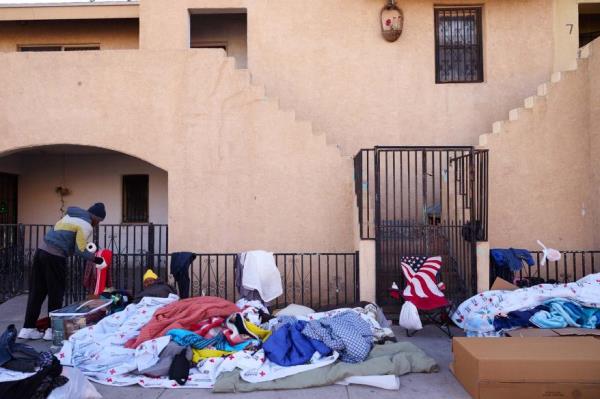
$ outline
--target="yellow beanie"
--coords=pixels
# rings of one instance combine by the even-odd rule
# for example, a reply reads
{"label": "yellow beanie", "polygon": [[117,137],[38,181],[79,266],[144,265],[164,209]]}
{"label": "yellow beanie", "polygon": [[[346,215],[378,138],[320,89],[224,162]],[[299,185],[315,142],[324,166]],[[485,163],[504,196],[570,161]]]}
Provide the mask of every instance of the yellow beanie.
{"label": "yellow beanie", "polygon": [[155,273],[150,269],[149,268],[143,276],[143,281],[147,280],[148,279],[158,279],[158,275]]}

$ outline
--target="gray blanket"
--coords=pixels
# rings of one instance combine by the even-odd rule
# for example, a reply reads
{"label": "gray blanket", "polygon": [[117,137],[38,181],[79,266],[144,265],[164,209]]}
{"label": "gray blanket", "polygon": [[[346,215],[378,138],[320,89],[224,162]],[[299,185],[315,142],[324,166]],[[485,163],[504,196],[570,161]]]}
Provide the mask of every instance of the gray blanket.
{"label": "gray blanket", "polygon": [[272,381],[259,383],[249,383],[241,379],[239,371],[235,371],[222,374],[217,380],[212,391],[220,393],[245,392],[269,390],[298,389],[331,385],[351,376],[388,375],[402,375],[413,372],[419,372],[426,373],[437,372],[439,368],[434,359],[428,356],[420,349],[411,343],[401,342],[375,346],[364,362],[354,364],[339,362],[330,365]]}

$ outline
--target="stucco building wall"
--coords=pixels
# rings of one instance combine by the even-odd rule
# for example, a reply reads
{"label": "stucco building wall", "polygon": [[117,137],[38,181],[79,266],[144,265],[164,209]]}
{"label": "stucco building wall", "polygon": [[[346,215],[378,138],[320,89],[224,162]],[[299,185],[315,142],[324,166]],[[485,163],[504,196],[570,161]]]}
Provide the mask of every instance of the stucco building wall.
{"label": "stucco building wall", "polygon": [[590,162],[589,167],[592,173],[592,179],[590,187],[590,197],[593,220],[593,226],[592,230],[593,236],[593,249],[600,248],[600,232],[598,228],[600,225],[600,164],[598,161],[600,153],[600,53],[600,39],[596,39],[592,44],[591,49],[592,53],[587,62],[589,81],[588,79],[589,91],[588,105],[589,107],[589,140]]}
{"label": "stucco building wall", "polygon": [[100,44],[101,49],[138,49],[139,37],[138,19],[111,19],[81,20],[51,20],[22,22],[18,21],[0,21],[0,51],[9,52],[16,51],[18,45],[45,45],[56,44],[60,45],[75,44]]}
{"label": "stucco building wall", "polygon": [[553,48],[551,37],[553,28],[553,3],[545,0],[491,0],[479,2],[484,5],[483,27],[485,83],[435,85],[434,4],[474,4],[466,1],[408,1],[401,4],[405,18],[404,33],[397,42],[390,44],[381,39],[379,17],[382,1],[267,0],[259,2],[240,0],[186,0],[178,2],[157,0],[140,2],[140,47],[150,49],[187,48],[189,41],[189,16],[186,9],[211,8],[248,8],[248,65],[255,82],[265,85],[269,96],[280,98],[283,109],[294,109],[299,118],[312,121],[316,130],[324,132],[330,143],[340,144],[345,154],[353,154],[361,147],[377,145],[444,145],[475,144],[479,135],[486,132],[492,122],[498,119],[546,78],[552,70]]}
{"label": "stucco building wall", "polygon": [[351,159],[341,157],[337,148],[326,145],[324,137],[313,134],[310,125],[296,121],[293,113],[280,111],[277,102],[266,99],[260,87],[249,85],[249,73],[235,70],[233,59],[226,58],[223,50],[156,51],[132,50],[69,53],[5,53],[0,55],[3,72],[0,76],[0,154],[40,145],[63,144],[86,145],[114,150],[145,160],[168,172],[168,189],[170,250],[217,251],[235,251],[262,248],[278,251],[353,251],[355,227],[355,201],[353,187],[353,165]]}
{"label": "stucco building wall", "polygon": [[113,153],[103,153],[79,154],[67,153],[62,155],[54,153],[44,154],[42,149],[32,152],[18,153],[4,157],[0,163],[0,172],[14,173],[19,175],[19,193],[18,222],[28,224],[53,224],[61,214],[60,209],[61,205],[60,198],[55,192],[57,185],[70,188],[71,194],[64,197],[65,209],[69,206],[87,207],[95,202],[104,202],[107,208],[107,217],[104,223],[117,224],[122,222],[122,176],[129,174],[149,174],[149,223],[164,224],[168,222],[168,177],[166,172],[140,160],[125,155]]}
{"label": "stucco building wall", "polygon": [[490,242],[492,247],[514,247],[535,248],[537,238],[549,246],[561,249],[597,249],[598,241],[597,229],[599,202],[597,152],[600,148],[598,141],[599,88],[595,77],[600,76],[600,41],[596,40],[591,49],[592,57],[580,61],[576,71],[561,74],[561,80],[548,84],[548,95],[536,97],[534,106],[530,109],[518,109],[518,119],[504,123],[500,132],[486,136],[487,146],[490,150]]}

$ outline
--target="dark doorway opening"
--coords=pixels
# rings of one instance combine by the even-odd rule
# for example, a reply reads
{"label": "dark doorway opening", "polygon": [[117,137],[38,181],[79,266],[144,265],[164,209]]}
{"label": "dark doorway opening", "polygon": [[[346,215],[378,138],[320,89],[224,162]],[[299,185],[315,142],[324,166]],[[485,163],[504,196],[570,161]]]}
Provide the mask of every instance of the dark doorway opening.
{"label": "dark doorway opening", "polygon": [[594,40],[600,36],[600,3],[586,3],[584,4],[579,4],[579,47],[582,47]]}

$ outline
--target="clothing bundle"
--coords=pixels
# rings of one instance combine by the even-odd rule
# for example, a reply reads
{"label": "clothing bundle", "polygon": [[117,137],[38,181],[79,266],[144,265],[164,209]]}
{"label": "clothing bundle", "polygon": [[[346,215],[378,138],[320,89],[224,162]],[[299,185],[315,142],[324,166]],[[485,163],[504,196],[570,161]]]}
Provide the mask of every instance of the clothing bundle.
{"label": "clothing bundle", "polygon": [[0,337],[0,368],[21,373],[28,373],[24,379],[0,382],[0,397],[4,399],[21,399],[25,398],[40,399],[46,398],[54,389],[67,383],[68,379],[61,375],[62,367],[58,359],[49,352],[37,352],[32,346],[16,343],[17,331],[14,325],[9,325],[5,331]]}
{"label": "clothing bundle", "polygon": [[600,328],[600,273],[589,275],[573,283],[561,284],[541,284],[512,291],[490,291],[478,294],[464,301],[452,315],[452,319],[457,325],[465,330],[468,336],[501,336],[508,330],[524,327],[553,328],[575,327],[582,328]]}
{"label": "clothing bundle", "polygon": [[[179,387],[229,390],[232,385],[245,385],[245,390],[264,389],[261,384],[287,381],[293,377],[294,382],[290,387],[312,386],[310,373],[321,369],[334,367],[328,379],[316,378],[316,384],[351,383],[346,377],[372,375],[363,363],[382,364],[376,369],[380,377],[391,377],[410,372],[434,372],[437,368],[434,361],[414,346],[392,344],[385,341],[393,338],[393,334],[379,307],[369,302],[360,307],[335,309],[318,313],[296,305],[282,311],[282,316],[273,317],[261,301],[240,300],[236,304],[217,297],[198,297],[181,299],[171,294],[168,298],[145,297],[121,311],[108,316],[95,325],[76,332],[65,343],[58,356],[64,365],[73,365],[95,382],[110,385],[140,385],[146,387],[175,388]],[[372,354],[382,345],[387,349],[372,359]],[[375,378],[372,383],[381,385],[381,379]],[[357,367],[341,367],[347,364]]]}

